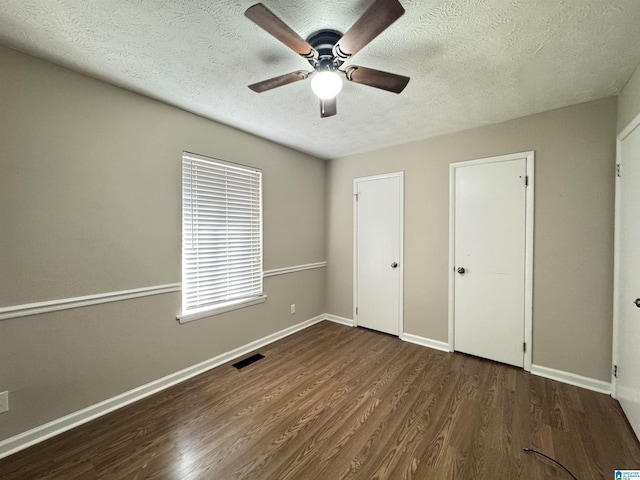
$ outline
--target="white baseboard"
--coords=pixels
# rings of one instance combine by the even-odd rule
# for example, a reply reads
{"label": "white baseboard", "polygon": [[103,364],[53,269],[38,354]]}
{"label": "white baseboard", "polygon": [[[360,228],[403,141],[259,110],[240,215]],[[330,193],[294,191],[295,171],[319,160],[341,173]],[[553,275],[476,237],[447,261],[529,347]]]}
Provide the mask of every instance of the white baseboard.
{"label": "white baseboard", "polygon": [[558,370],[533,364],[530,373],[536,375],[561,382],[580,387],[601,393],[607,394],[611,394],[611,383],[583,376],[568,372]]}
{"label": "white baseboard", "polygon": [[355,322],[351,319],[330,314],[324,314],[324,319],[332,322],[336,323],[353,327],[355,326]]}
{"label": "white baseboard", "polygon": [[442,351],[448,352],[450,351],[448,343],[427,338],[407,333],[403,333],[399,336],[401,340],[405,341],[430,348]]}
{"label": "white baseboard", "polygon": [[257,340],[240,347],[159,379],[65,416],[4,440],[0,442],[0,459],[95,419],[106,414],[191,378],[261,347],[276,341],[327,319],[327,315],[320,315],[313,318]]}

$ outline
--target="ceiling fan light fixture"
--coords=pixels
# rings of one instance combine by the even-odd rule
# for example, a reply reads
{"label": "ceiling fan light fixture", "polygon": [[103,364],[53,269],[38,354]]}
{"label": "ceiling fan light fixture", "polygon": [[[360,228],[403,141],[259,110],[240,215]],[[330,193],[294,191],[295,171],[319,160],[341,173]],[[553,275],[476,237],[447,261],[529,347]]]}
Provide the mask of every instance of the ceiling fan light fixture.
{"label": "ceiling fan light fixture", "polygon": [[315,95],[324,100],[329,100],[337,96],[342,88],[342,80],[339,74],[331,70],[323,70],[313,75],[311,82],[311,88]]}

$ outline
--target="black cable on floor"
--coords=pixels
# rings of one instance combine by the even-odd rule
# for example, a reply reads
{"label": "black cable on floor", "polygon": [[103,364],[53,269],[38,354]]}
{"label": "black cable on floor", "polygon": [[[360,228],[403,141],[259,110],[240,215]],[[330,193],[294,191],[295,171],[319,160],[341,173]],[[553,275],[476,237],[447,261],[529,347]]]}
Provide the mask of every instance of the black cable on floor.
{"label": "black cable on floor", "polygon": [[524,448],[522,449],[526,452],[531,452],[540,455],[553,462],[564,469],[574,480],[579,480],[574,476],[572,472],[568,470],[565,466],[558,461],[551,457],[543,453],[533,449],[528,448]]}

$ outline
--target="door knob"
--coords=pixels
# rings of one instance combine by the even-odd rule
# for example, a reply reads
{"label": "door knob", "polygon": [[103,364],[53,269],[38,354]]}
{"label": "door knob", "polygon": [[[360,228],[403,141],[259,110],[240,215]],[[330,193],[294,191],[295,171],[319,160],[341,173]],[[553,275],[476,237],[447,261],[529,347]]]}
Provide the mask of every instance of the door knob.
{"label": "door knob", "polygon": [[397,262],[393,262],[391,265],[392,268],[394,269],[398,267],[398,263]]}
{"label": "door knob", "polygon": [[636,306],[636,307],[640,308],[640,298],[637,298],[634,302],[634,303]]}
{"label": "door knob", "polygon": [[458,267],[457,269],[457,273],[462,274],[466,273],[465,272],[465,268],[463,267]]}

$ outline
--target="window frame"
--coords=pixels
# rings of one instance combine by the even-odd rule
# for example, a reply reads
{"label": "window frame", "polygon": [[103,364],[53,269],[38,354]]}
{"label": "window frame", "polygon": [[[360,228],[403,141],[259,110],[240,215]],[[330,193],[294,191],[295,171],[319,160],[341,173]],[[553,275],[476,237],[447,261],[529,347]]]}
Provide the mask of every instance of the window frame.
{"label": "window frame", "polygon": [[[263,180],[262,169],[183,151],[182,157],[181,220],[182,313],[177,316],[178,322],[183,323],[220,314],[264,302],[268,296],[264,293],[263,205]],[[216,212],[228,215],[229,211],[227,202],[229,193],[226,189],[226,185],[222,183],[213,184],[210,177],[206,180],[212,185],[203,187],[201,182],[198,189],[194,189],[193,177],[196,166],[203,168],[211,168],[224,172],[239,172],[246,173],[248,179],[252,176],[258,175],[258,210],[259,232],[257,244],[259,253],[259,275],[254,271],[244,277],[237,277],[255,282],[259,276],[259,288],[241,297],[217,301],[201,306],[188,306],[187,295],[193,292],[187,290],[190,281],[199,278],[197,274],[189,277],[187,266],[187,257],[193,258],[193,250],[188,253],[186,243],[194,234],[193,230],[186,232],[186,218],[193,219],[194,206],[194,200],[198,194],[212,193],[212,189],[217,188],[225,191],[224,201],[218,203],[226,205],[225,209]],[[253,234],[247,234],[247,244],[252,251],[256,246],[254,226],[251,226]],[[248,187],[246,192],[255,195],[254,187]],[[246,225],[251,225],[255,223],[255,217],[252,212],[251,220]],[[229,276],[224,277],[226,288],[229,288]],[[254,209],[252,202],[247,202],[248,211]],[[212,261],[202,263],[206,265],[213,265]],[[191,187],[186,189],[187,184]]]}

